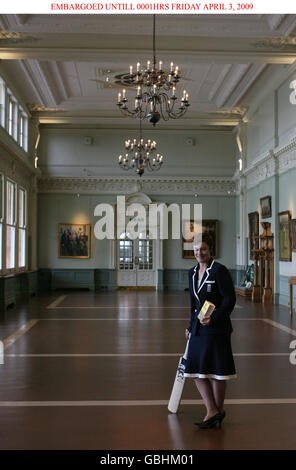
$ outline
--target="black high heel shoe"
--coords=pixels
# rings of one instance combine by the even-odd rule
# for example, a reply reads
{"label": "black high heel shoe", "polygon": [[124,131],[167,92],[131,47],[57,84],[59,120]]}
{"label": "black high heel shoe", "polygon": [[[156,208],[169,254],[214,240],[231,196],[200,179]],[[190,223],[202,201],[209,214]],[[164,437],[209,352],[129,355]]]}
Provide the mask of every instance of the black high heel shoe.
{"label": "black high heel shoe", "polygon": [[221,428],[221,424],[223,419],[224,419],[226,413],[225,412],[223,413],[218,413],[209,419],[205,421],[197,423],[193,423],[196,425],[201,429],[208,429],[213,428],[217,426],[220,428]]}

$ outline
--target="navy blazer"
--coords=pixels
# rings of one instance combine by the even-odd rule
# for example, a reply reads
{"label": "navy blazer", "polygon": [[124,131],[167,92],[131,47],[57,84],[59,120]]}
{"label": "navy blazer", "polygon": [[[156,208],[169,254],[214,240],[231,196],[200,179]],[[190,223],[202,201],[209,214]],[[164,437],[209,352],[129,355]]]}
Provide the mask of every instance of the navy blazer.
{"label": "navy blazer", "polygon": [[[187,329],[194,335],[225,334],[233,332],[230,316],[234,308],[236,301],[236,296],[232,280],[228,269],[223,265],[217,262],[211,258],[198,289],[198,276],[199,264],[189,270],[189,285],[191,308],[191,314],[190,325]],[[197,316],[206,299],[216,305],[216,308],[212,314],[210,325],[202,325]]]}

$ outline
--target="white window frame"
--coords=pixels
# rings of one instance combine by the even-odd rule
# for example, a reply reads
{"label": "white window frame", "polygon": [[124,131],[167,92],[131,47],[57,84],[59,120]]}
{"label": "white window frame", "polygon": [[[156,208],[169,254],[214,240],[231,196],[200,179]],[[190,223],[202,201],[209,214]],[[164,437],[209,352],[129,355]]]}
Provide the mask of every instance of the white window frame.
{"label": "white window frame", "polygon": [[[7,85],[4,79],[0,75],[0,124],[17,144],[26,152],[28,152],[28,115],[25,111],[23,107],[14,95]],[[21,131],[21,121],[23,121],[22,132]]]}
{"label": "white window frame", "polygon": [[[18,233],[17,226],[18,204],[17,197],[18,193],[17,188],[18,186],[16,182],[9,178],[6,178],[5,183],[5,206],[6,210],[5,215],[6,213],[5,222],[5,273],[14,273],[17,271],[18,253]],[[14,267],[8,268],[6,264],[7,246],[6,239],[7,231],[7,227],[14,227],[15,231],[14,244]],[[13,215],[13,219],[12,223],[8,223],[8,214],[7,205],[8,201],[7,197],[8,187],[8,183],[12,183],[14,186],[14,200]]]}

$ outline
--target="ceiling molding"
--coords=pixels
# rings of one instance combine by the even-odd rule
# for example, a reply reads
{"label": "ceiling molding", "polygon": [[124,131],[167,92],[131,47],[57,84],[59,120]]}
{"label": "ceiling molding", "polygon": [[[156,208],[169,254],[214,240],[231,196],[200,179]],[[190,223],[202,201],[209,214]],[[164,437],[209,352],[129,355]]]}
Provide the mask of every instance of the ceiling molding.
{"label": "ceiling molding", "polygon": [[0,15],[0,27],[2,30],[7,31],[9,28],[9,24],[6,18],[7,15]]}
{"label": "ceiling molding", "polygon": [[237,85],[250,67],[250,64],[233,64],[228,70],[224,78],[223,82],[218,89],[214,98],[215,103],[219,109],[223,106]]}
{"label": "ceiling molding", "polygon": [[15,14],[14,16],[18,25],[21,26],[25,25],[27,22],[30,16],[29,14]]}
{"label": "ceiling molding", "polygon": [[[201,37],[205,36],[226,37],[255,37],[272,36],[275,32],[269,23],[281,25],[283,15],[245,14],[213,15],[208,15],[164,15],[159,15],[157,19],[156,28],[157,35],[176,36],[196,36]],[[18,25],[19,31],[31,33],[55,33],[94,34],[100,32],[100,34],[127,34],[141,34],[145,36],[152,36],[152,20],[151,15],[125,15],[124,22],[119,15],[86,15],[82,14],[68,15],[45,15],[39,14],[27,15],[12,15],[0,15],[10,17],[9,25],[13,26]],[[288,17],[295,17],[295,15],[284,15]],[[266,17],[272,17],[267,22]],[[18,21],[16,16],[21,17]]]}
{"label": "ceiling molding", "polygon": [[[108,117],[104,116],[74,116],[76,115],[59,116],[55,113],[32,113],[32,116],[36,117],[39,121],[41,125],[50,124],[58,126],[62,124],[67,125],[92,125],[99,126],[102,128],[112,128],[116,127],[123,128],[131,128],[138,129],[138,121],[130,118],[126,118],[119,115],[118,117],[112,116]],[[214,114],[202,116],[194,118],[178,120],[172,120],[167,124],[162,122],[161,129],[169,128],[172,129],[193,129],[202,126],[219,126],[231,128],[239,124],[241,121],[240,115],[226,116],[222,114]]]}
{"label": "ceiling molding", "polygon": [[227,107],[232,108],[237,105],[243,96],[265,69],[267,67],[266,64],[254,64],[250,66],[250,67],[242,78],[242,79],[238,81],[237,86],[232,91],[230,95],[224,104]]}
{"label": "ceiling molding", "polygon": [[[31,59],[46,60],[68,60],[93,61],[99,61],[106,62],[114,61],[118,62],[119,54],[121,60],[129,63],[138,61],[139,56],[150,57],[151,53],[151,49],[135,49],[127,51],[119,49],[77,48],[63,48],[21,47],[5,47],[1,48],[1,56],[3,60]],[[170,61],[173,53],[175,62],[176,60],[179,66],[192,61],[202,62],[207,63],[211,62],[224,63],[259,63],[282,64],[290,64],[296,60],[296,50],[290,50],[280,49],[274,50],[270,47],[271,50],[254,50],[246,51],[231,49],[233,50],[202,50],[198,51],[178,50],[162,50],[158,52],[162,57],[163,61]],[[263,41],[256,43],[254,47],[262,47]]]}
{"label": "ceiling molding", "polygon": [[60,177],[43,177],[38,180],[38,193],[51,193],[90,194],[111,194],[115,195],[122,194],[129,194],[138,191],[139,183],[141,186],[141,191],[153,195],[174,195],[178,194],[195,196],[193,194],[204,195],[212,195],[235,196],[236,184],[231,177],[227,178],[223,177],[198,177],[194,178],[168,177],[156,177],[150,178],[143,175],[140,182],[138,177],[108,177],[102,178],[90,177],[86,178]]}
{"label": "ceiling molding", "polygon": [[267,22],[271,30],[271,31],[275,31],[280,25],[287,16],[288,15],[282,14],[270,14],[272,15],[267,15]]}

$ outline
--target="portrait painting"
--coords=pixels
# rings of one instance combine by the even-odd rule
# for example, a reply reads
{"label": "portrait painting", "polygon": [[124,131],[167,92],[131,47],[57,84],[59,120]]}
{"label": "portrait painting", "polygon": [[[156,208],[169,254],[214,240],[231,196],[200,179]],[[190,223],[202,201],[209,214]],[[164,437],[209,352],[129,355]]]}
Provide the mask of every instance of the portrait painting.
{"label": "portrait painting", "polygon": [[205,235],[210,240],[211,246],[211,256],[217,259],[218,255],[218,220],[214,219],[203,219],[201,227],[192,220],[185,222],[185,227],[183,231],[182,248],[182,257],[189,259],[194,259],[194,245],[201,239],[200,234]]}
{"label": "portrait painting", "polygon": [[291,222],[291,235],[292,251],[295,252],[296,250],[296,219],[292,219]]}
{"label": "portrait painting", "polygon": [[272,216],[271,205],[271,196],[267,196],[260,199],[261,217],[262,219],[269,218]]}
{"label": "portrait painting", "polygon": [[283,211],[278,214],[278,222],[279,244],[279,261],[292,261],[291,234],[291,216],[290,211]]}
{"label": "portrait painting", "polygon": [[255,249],[259,249],[259,214],[257,211],[248,214],[249,228],[249,239],[250,259],[254,261],[254,251]]}
{"label": "portrait painting", "polygon": [[58,223],[58,258],[90,258],[90,224],[68,223]]}

